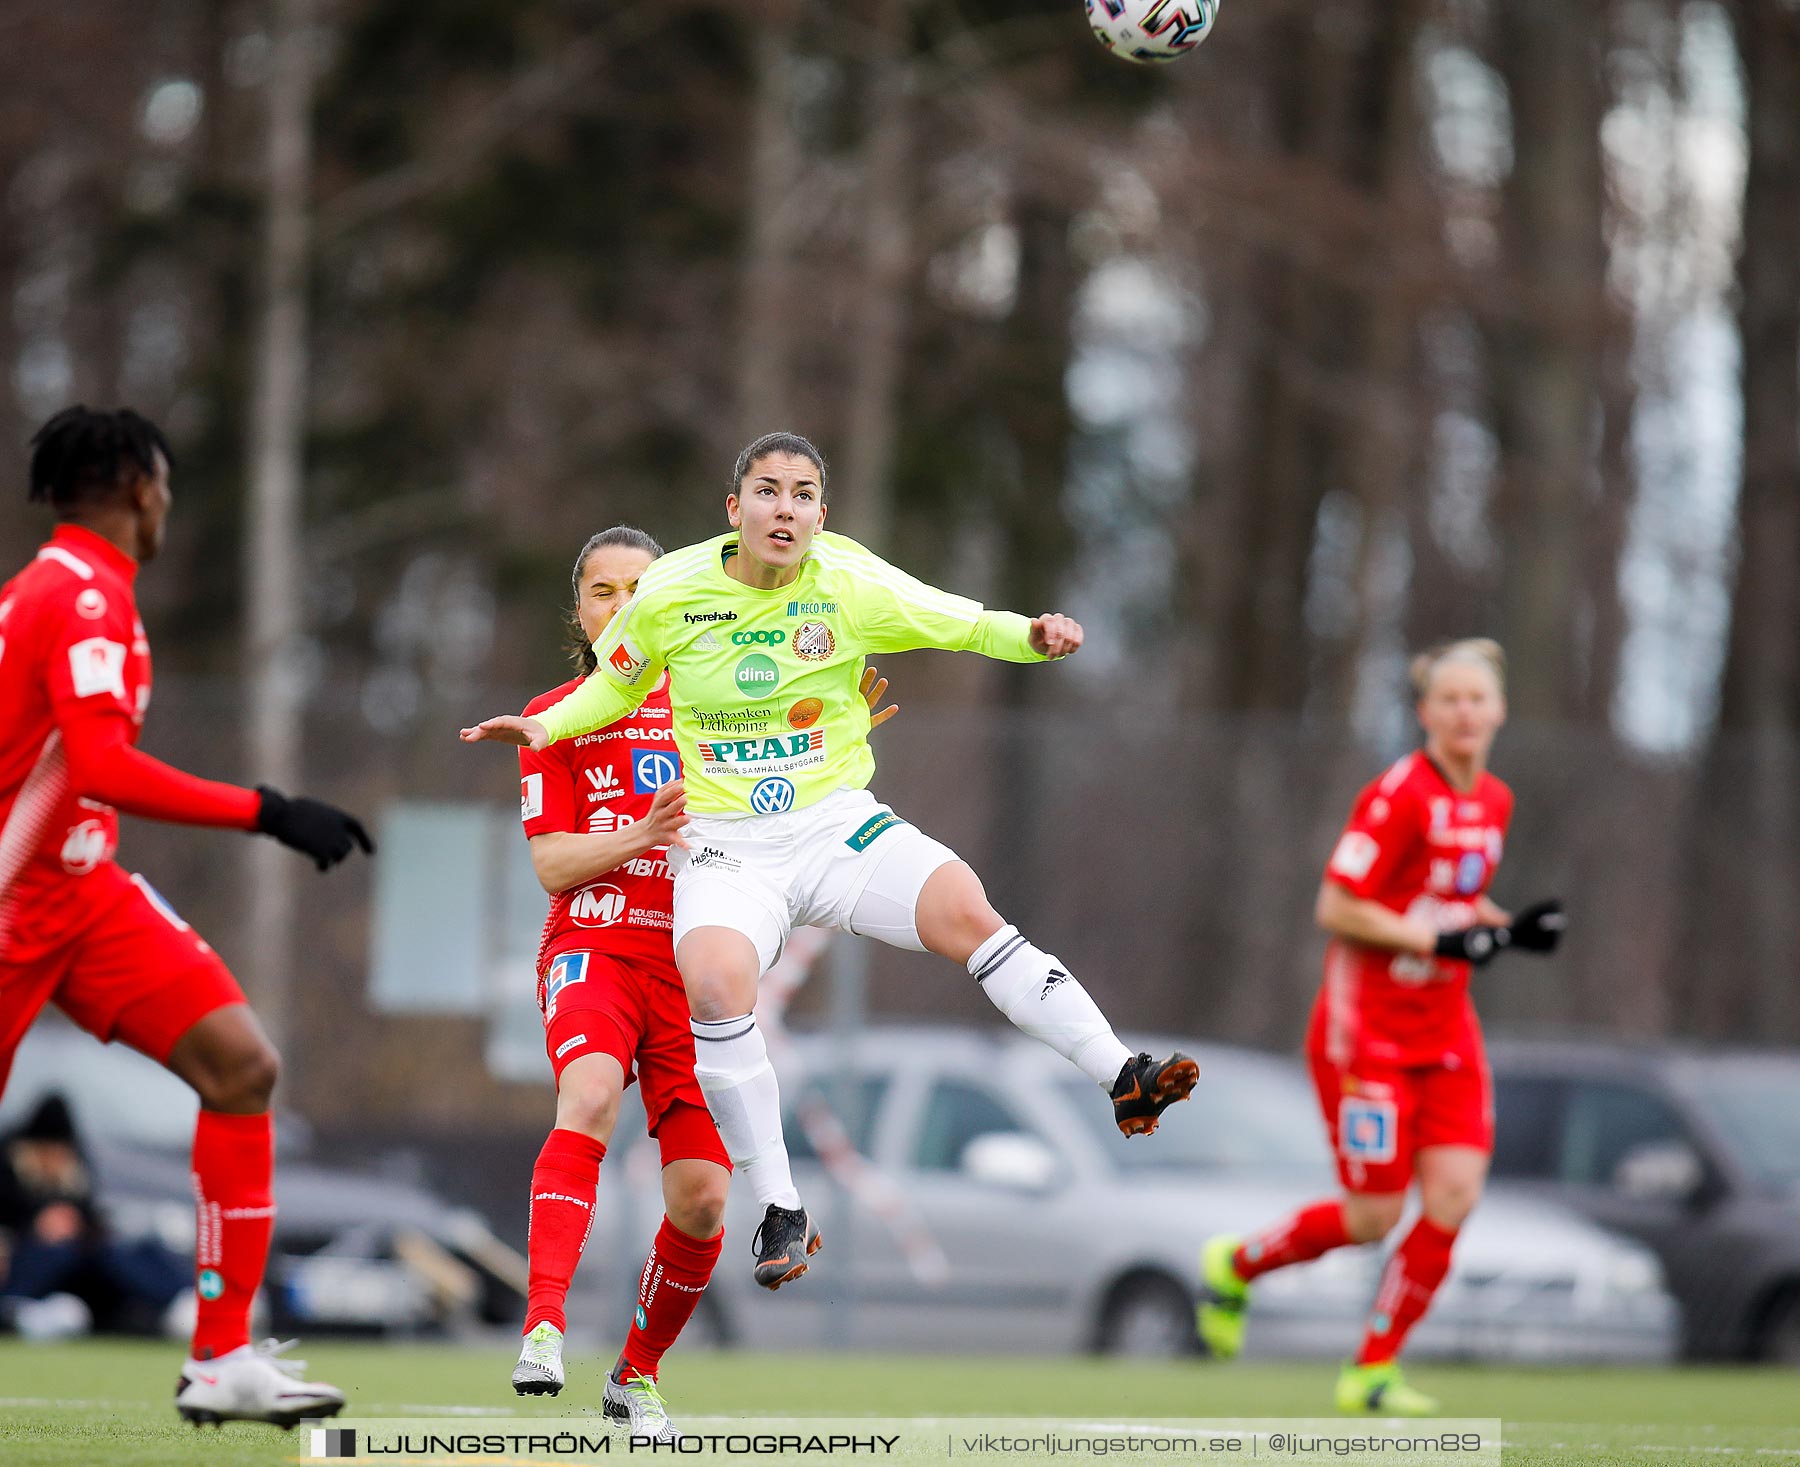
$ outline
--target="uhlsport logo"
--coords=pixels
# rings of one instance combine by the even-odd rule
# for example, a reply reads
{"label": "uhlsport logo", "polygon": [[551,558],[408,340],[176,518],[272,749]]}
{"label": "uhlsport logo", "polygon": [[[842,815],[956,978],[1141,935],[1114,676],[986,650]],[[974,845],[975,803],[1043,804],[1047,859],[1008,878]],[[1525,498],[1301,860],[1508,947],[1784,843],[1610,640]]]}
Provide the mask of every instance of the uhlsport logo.
{"label": "uhlsport logo", "polygon": [[347,1428],[320,1428],[311,1430],[308,1457],[315,1459],[352,1458],[357,1455],[357,1431]]}
{"label": "uhlsport logo", "polygon": [[772,693],[778,687],[780,675],[775,662],[765,654],[754,653],[741,658],[734,671],[734,680],[740,692],[750,698],[758,698]]}

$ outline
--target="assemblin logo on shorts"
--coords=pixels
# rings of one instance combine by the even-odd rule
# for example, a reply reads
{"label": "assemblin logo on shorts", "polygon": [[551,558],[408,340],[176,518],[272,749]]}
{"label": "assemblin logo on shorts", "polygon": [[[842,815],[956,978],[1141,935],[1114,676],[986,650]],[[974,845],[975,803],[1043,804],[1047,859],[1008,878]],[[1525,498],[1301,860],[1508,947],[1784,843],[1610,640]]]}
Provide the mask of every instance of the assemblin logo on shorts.
{"label": "assemblin logo on shorts", "polygon": [[697,613],[684,613],[684,620],[689,624],[718,623],[734,622],[739,619],[737,613],[730,611],[709,611]]}

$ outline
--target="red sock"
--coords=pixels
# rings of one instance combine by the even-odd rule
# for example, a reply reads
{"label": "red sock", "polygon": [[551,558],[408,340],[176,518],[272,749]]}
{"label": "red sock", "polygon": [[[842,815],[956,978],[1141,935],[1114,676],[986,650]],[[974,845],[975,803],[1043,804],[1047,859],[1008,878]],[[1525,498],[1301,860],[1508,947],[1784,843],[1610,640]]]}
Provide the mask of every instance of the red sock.
{"label": "red sock", "polygon": [[566,1327],[564,1302],[592,1224],[600,1165],[607,1151],[603,1143],[577,1131],[553,1128],[541,1150],[532,1176],[528,1253],[529,1273],[525,1334],[544,1321],[563,1331]]}
{"label": "red sock", "polygon": [[1456,1234],[1422,1216],[1391,1257],[1383,1273],[1357,1362],[1363,1366],[1392,1360],[1398,1354],[1411,1327],[1422,1317],[1449,1268]]}
{"label": "red sock", "polygon": [[1239,1276],[1247,1281],[1275,1269],[1316,1258],[1351,1241],[1345,1226],[1341,1201],[1332,1199],[1307,1206],[1275,1226],[1245,1241],[1234,1253],[1232,1263]]}
{"label": "red sock", "polygon": [[191,1349],[192,1359],[211,1359],[248,1343],[251,1305],[265,1271],[274,1214],[272,1194],[273,1128],[270,1114],[236,1115],[203,1109],[198,1113],[192,1157],[192,1179],[197,1205],[196,1273],[197,1315]]}
{"label": "red sock", "polygon": [[655,1380],[661,1358],[691,1317],[721,1255],[724,1230],[709,1240],[697,1240],[679,1231],[665,1216],[642,1272],[633,1322],[622,1351],[623,1362],[638,1374]]}

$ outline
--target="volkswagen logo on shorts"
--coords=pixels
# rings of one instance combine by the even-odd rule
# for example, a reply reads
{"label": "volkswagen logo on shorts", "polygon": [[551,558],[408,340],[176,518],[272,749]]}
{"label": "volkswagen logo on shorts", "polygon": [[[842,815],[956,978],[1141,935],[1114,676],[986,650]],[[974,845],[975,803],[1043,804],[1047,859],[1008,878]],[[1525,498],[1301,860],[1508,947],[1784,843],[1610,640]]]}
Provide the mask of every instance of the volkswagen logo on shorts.
{"label": "volkswagen logo on shorts", "polygon": [[762,780],[753,788],[750,797],[751,808],[757,813],[766,814],[784,813],[792,807],[795,795],[794,785],[785,778],[770,777]]}

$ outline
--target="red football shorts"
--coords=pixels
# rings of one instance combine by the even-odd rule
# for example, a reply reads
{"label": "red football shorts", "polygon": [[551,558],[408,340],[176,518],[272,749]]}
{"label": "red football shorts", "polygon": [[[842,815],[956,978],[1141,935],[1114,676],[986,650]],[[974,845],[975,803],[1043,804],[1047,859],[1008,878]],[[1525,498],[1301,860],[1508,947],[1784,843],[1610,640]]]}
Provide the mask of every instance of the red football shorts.
{"label": "red football shorts", "polygon": [[647,1130],[660,1144],[663,1166],[680,1159],[703,1159],[729,1168],[730,1163],[694,1074],[695,1052],[685,991],[672,962],[662,966],[639,958],[628,961],[591,951],[570,951],[553,957],[538,983],[538,1003],[544,1019],[547,1052],[558,1082],[566,1065],[587,1054],[606,1053],[618,1061],[628,1084],[638,1082],[647,1117]]}
{"label": "red football shorts", "polygon": [[246,1002],[242,989],[219,957],[142,878],[108,865],[82,878],[84,896],[93,896],[100,915],[72,933],[66,942],[16,963],[0,958],[0,1089],[4,1084],[18,1043],[46,1003],[53,1001],[77,1024],[103,1041],[122,1041],[163,1064],[179,1038],[198,1021],[222,1006]]}
{"label": "red football shorts", "polygon": [[1339,1067],[1315,1052],[1309,1062],[1342,1185],[1355,1194],[1404,1192],[1412,1180],[1415,1153],[1424,1147],[1456,1145],[1492,1152],[1494,1134],[1491,1079],[1485,1057],[1478,1053],[1454,1065],[1400,1067],[1359,1059]]}

